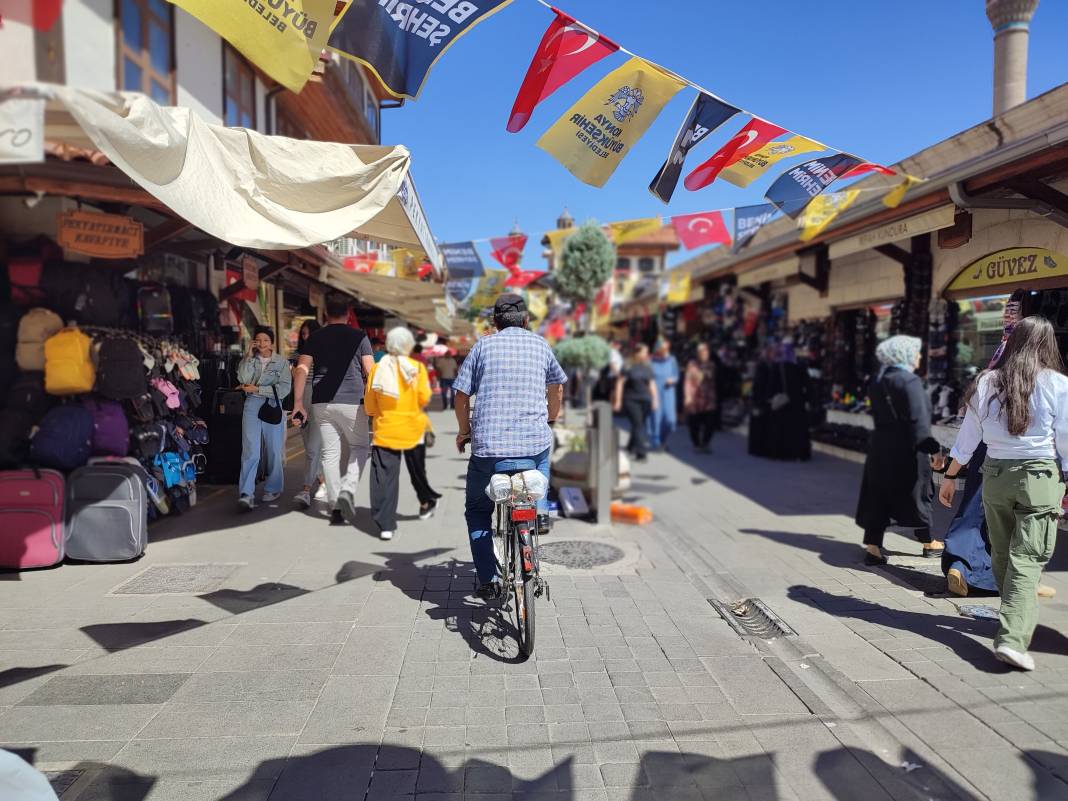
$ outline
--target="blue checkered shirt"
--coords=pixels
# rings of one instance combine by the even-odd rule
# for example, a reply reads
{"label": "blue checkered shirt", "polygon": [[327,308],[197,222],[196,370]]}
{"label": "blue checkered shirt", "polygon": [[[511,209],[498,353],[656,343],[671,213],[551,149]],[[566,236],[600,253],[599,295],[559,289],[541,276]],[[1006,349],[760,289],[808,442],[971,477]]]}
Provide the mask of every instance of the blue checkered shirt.
{"label": "blue checkered shirt", "polygon": [[530,457],[541,453],[552,446],[552,434],[547,422],[546,390],[548,385],[566,384],[567,378],[547,342],[541,337],[523,328],[512,327],[478,340],[463,364],[454,383],[453,389],[469,396],[477,396],[472,417],[472,454],[477,457],[507,458]]}

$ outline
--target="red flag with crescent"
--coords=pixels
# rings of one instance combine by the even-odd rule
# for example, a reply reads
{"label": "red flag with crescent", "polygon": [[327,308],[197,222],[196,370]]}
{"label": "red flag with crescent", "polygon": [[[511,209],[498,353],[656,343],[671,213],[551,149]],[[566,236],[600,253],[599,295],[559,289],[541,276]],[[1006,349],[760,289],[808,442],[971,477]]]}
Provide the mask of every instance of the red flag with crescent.
{"label": "red flag with crescent", "polygon": [[778,136],[787,132],[785,128],[755,117],[710,158],[696,168],[685,178],[684,185],[690,191],[696,191],[712,183],[723,169],[753,153]]}
{"label": "red flag with crescent", "polygon": [[343,269],[350,272],[363,273],[371,273],[377,260],[377,255],[373,253],[362,253],[343,257]]}
{"label": "red flag with crescent", "polygon": [[547,274],[542,271],[518,271],[505,281],[505,287],[523,289]]}
{"label": "red flag with crescent", "polygon": [[507,126],[508,131],[514,133],[520,131],[528,122],[536,105],[588,67],[620,49],[616,43],[592,30],[557,9],[552,8],[556,16],[546,31],[533,57],[512,109]]}
{"label": "red flag with crescent", "polygon": [[692,249],[706,245],[713,244],[731,245],[731,236],[723,219],[721,211],[707,212],[676,216],[672,217],[672,223],[680,240],[686,249]]}
{"label": "red flag with crescent", "polygon": [[858,177],[873,172],[883,175],[892,176],[897,174],[896,171],[885,166],[869,162],[864,162],[849,170],[843,175],[842,179]]}
{"label": "red flag with crescent", "polygon": [[494,238],[490,240],[493,258],[504,267],[512,273],[513,277],[519,274],[519,269],[527,239],[526,234],[513,234],[506,237]]}

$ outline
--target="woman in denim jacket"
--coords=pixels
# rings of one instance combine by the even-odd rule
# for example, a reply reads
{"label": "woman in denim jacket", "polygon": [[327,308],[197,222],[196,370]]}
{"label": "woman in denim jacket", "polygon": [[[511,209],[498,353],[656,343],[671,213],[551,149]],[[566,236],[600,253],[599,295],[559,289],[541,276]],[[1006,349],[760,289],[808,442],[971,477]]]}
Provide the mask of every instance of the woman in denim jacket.
{"label": "woman in denim jacket", "polygon": [[275,338],[272,328],[261,326],[256,328],[248,353],[238,366],[237,377],[241,388],[246,394],[242,422],[242,454],[239,484],[239,507],[246,512],[255,506],[256,479],[260,461],[261,447],[266,448],[266,478],[261,501],[268,503],[277,500],[283,489],[283,474],[285,447],[286,417],[284,410],[278,423],[267,423],[259,417],[264,404],[277,408],[290,393],[292,381],[289,362],[274,350]]}

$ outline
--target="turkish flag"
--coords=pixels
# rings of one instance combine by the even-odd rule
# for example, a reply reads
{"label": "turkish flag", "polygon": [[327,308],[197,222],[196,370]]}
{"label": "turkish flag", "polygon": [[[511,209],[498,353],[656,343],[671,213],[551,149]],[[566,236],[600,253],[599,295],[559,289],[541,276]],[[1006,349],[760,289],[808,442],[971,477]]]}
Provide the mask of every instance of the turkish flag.
{"label": "turkish flag", "polygon": [[523,289],[542,277],[547,274],[545,272],[535,271],[518,271],[505,281],[506,287]]}
{"label": "turkish flag", "polygon": [[695,169],[685,178],[684,185],[689,191],[696,191],[712,183],[723,169],[737,162],[756,151],[781,134],[786,133],[786,129],[755,117],[710,158]]}
{"label": "turkish flag", "polygon": [[692,249],[710,244],[731,245],[731,236],[723,220],[722,211],[713,211],[672,217],[672,223],[679,238],[686,249]]}
{"label": "turkish flag", "polygon": [[367,254],[359,254],[352,256],[347,256],[343,258],[343,269],[347,271],[359,273],[371,273],[377,260],[376,254],[369,253]]}
{"label": "turkish flag", "polygon": [[579,23],[571,17],[553,7],[556,17],[546,31],[533,57],[512,109],[507,126],[508,131],[514,133],[520,131],[528,122],[535,106],[585,69],[619,49],[616,43]]}
{"label": "turkish flag", "polygon": [[864,162],[853,168],[841,176],[841,179],[858,177],[872,172],[876,172],[880,174],[892,176],[898,174],[892,169],[884,166],[869,162]]}
{"label": "turkish flag", "polygon": [[493,257],[515,277],[519,274],[519,267],[528,237],[524,234],[516,234],[505,237],[490,239]]}

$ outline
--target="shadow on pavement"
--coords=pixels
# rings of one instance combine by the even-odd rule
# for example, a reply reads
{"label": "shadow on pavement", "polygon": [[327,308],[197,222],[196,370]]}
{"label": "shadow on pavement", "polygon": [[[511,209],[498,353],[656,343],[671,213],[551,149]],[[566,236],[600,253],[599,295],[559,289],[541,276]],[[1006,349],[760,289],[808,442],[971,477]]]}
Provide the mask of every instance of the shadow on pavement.
{"label": "shadow on pavement", "polygon": [[16,667],[0,671],[0,688],[14,685],[30,679],[68,668],[67,664],[52,664],[33,667]]}

